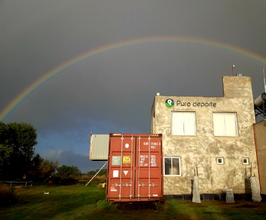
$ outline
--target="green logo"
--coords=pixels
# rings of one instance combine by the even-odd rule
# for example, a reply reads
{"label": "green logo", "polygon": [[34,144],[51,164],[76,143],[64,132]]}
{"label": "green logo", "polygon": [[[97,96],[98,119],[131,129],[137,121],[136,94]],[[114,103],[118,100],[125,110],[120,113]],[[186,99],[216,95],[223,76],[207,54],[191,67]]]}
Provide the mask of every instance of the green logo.
{"label": "green logo", "polygon": [[173,100],[169,98],[165,101],[165,105],[170,108],[174,106],[174,100]]}

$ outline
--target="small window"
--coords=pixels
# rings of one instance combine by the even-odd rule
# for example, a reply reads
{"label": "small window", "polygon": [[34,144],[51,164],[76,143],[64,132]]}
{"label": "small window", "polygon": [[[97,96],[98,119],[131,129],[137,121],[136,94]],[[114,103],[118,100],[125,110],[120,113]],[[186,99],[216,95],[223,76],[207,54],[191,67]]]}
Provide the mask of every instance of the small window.
{"label": "small window", "polygon": [[217,164],[224,164],[224,158],[220,157],[218,158],[217,159]]}
{"label": "small window", "polygon": [[196,119],[195,112],[172,112],[172,135],[178,135],[191,136],[195,136],[196,134]]}
{"label": "small window", "polygon": [[180,176],[181,174],[180,158],[178,157],[165,157],[164,160],[164,175],[167,176]]}
{"label": "small window", "polygon": [[213,120],[214,132],[214,136],[238,136],[238,129],[237,118],[236,113],[213,113]]}
{"label": "small window", "polygon": [[249,163],[249,158],[242,158],[242,162],[244,165],[248,165]]}

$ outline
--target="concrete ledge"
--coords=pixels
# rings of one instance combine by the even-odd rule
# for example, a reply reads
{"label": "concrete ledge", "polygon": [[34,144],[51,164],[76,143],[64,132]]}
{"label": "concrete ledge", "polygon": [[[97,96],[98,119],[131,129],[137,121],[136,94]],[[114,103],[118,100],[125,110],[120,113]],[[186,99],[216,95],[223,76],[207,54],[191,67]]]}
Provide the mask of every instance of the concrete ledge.
{"label": "concrete ledge", "polygon": [[[225,201],[226,199],[226,195],[225,193],[223,194],[201,194],[200,196],[201,200],[218,200]],[[192,202],[192,194],[185,194],[183,195],[165,195],[164,198],[166,200],[176,199],[177,200],[191,200]],[[251,201],[252,197],[251,194],[234,194],[234,199],[237,200],[244,200]],[[266,199],[266,195],[264,195],[265,200]]]}

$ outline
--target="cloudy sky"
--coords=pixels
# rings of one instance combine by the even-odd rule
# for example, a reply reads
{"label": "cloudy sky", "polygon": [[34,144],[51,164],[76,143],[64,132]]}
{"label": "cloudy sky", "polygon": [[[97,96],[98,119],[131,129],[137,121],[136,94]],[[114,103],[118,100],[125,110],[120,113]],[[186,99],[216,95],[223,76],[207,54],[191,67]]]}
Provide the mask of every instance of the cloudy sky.
{"label": "cloudy sky", "polygon": [[133,1],[119,0],[55,0],[22,0],[0,0],[0,119],[4,122],[26,122],[32,124],[38,131],[38,144],[35,151],[48,160],[59,160],[60,164],[78,166],[83,173],[100,168],[102,163],[88,161],[90,133],[150,133],[150,111],[154,96],[159,91],[161,95],[200,96],[222,96],[222,76],[231,74],[231,65],[235,65],[235,72],[252,77],[254,98],[263,92],[262,68],[266,68],[266,0],[200,0],[167,0],[163,1],[151,0],[137,0]]}

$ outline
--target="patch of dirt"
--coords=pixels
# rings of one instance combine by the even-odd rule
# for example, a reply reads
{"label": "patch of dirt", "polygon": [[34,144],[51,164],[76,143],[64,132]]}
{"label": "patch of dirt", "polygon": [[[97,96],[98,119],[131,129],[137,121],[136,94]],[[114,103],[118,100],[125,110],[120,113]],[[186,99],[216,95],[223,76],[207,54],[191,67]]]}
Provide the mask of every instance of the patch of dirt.
{"label": "patch of dirt", "polygon": [[248,204],[244,204],[242,205],[237,206],[234,208],[256,208],[260,206],[256,205]]}
{"label": "patch of dirt", "polygon": [[[255,202],[244,200],[236,200],[235,203],[229,204],[221,201],[217,203],[214,204],[219,205],[220,208],[229,209],[227,208],[234,209],[238,209],[236,210],[243,209],[250,209],[255,210],[253,209],[264,211],[266,210],[266,201],[259,202]],[[202,201],[203,203],[205,202],[203,201]]]}

